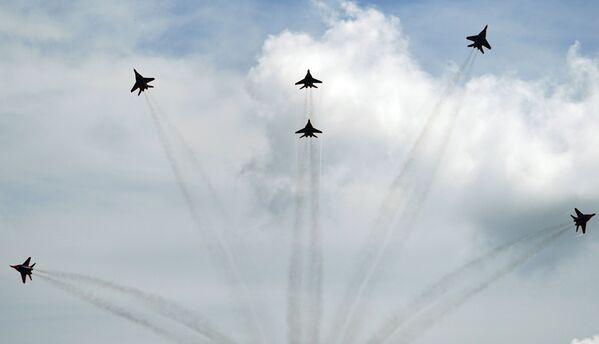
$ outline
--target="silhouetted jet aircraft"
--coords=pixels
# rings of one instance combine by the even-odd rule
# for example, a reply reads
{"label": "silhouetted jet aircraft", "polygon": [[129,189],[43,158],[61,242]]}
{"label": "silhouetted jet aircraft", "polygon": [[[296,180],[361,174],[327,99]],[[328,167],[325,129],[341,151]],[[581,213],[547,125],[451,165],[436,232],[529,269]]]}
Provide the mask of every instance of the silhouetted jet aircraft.
{"label": "silhouetted jet aircraft", "polygon": [[486,47],[487,49],[491,49],[491,47],[489,43],[486,39],[486,32],[488,24],[484,28],[478,35],[465,37],[469,40],[475,42],[467,46],[469,47],[473,47],[479,49],[484,55],[483,47]]}
{"label": "silhouetted jet aircraft", "polygon": [[139,89],[138,96],[144,91],[149,88],[153,88],[155,86],[148,85],[148,83],[156,79],[154,78],[146,78],[141,75],[134,69],[135,77],[136,78],[135,83],[132,89],[131,88],[131,92],[133,92],[137,89]]}
{"label": "silhouetted jet aircraft", "polygon": [[26,283],[26,276],[29,276],[30,280],[32,280],[32,276],[31,278],[33,268],[35,265],[35,263],[30,266],[29,265],[31,258],[30,256],[23,264],[19,265],[9,265],[13,268],[18,271],[21,275],[23,283]]}
{"label": "silhouetted jet aircraft", "polygon": [[305,127],[295,132],[297,134],[304,134],[300,136],[300,138],[307,137],[313,137],[317,138],[318,137],[314,134],[317,133],[319,134],[323,132],[313,127],[310,121],[309,119]]}
{"label": "silhouetted jet aircraft", "polygon": [[312,77],[312,76],[309,69],[306,74],[305,78],[295,83],[295,85],[304,85],[299,89],[308,88],[319,88],[313,83],[321,83],[323,82]]}
{"label": "silhouetted jet aircraft", "polygon": [[576,231],[577,233],[580,226],[582,229],[582,233],[585,234],[586,230],[586,225],[589,220],[594,216],[595,216],[595,213],[591,214],[583,214],[579,209],[575,208],[576,216],[571,215],[572,219],[573,219],[576,226]]}

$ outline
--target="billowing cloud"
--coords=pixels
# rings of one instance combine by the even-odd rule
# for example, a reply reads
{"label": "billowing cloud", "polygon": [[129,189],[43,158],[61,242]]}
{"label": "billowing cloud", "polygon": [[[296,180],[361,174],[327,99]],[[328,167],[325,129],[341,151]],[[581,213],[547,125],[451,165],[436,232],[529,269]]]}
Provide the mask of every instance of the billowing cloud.
{"label": "billowing cloud", "polygon": [[573,339],[571,343],[572,344],[594,344],[599,343],[599,336],[593,336],[592,338],[578,339]]}

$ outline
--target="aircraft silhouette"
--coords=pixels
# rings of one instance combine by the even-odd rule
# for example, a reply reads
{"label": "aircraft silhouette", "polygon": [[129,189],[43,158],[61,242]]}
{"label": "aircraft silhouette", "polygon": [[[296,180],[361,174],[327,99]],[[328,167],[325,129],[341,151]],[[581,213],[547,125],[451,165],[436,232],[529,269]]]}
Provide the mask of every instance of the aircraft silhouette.
{"label": "aircraft silhouette", "polygon": [[136,80],[131,92],[133,92],[137,89],[139,89],[138,96],[144,91],[149,88],[153,88],[155,86],[148,85],[148,83],[156,79],[154,78],[146,78],[141,75],[134,69],[135,76]]}
{"label": "aircraft silhouette", "polygon": [[26,276],[29,276],[31,282],[32,278],[32,276],[31,278],[33,268],[35,265],[35,263],[30,266],[29,265],[31,258],[30,256],[23,264],[19,265],[9,265],[16,270],[21,274],[22,280],[25,285],[26,281]]}
{"label": "aircraft silhouette", "polygon": [[304,134],[300,136],[300,138],[307,137],[314,137],[316,138],[319,137],[314,134],[317,133],[319,134],[323,132],[313,127],[309,119],[305,127],[295,132],[297,134]]}
{"label": "aircraft silhouette", "polygon": [[308,70],[306,76],[301,80],[295,83],[295,85],[304,85],[299,89],[308,88],[319,88],[313,83],[321,83],[323,82],[312,77],[310,70]]}
{"label": "aircraft silhouette", "polygon": [[594,216],[595,216],[595,213],[589,214],[583,214],[579,209],[575,208],[574,210],[575,210],[577,216],[570,215],[572,218],[576,226],[576,231],[577,233],[580,226],[582,229],[582,233],[585,234],[586,232],[586,225],[589,220]]}
{"label": "aircraft silhouette", "polygon": [[488,25],[486,25],[482,31],[477,35],[465,37],[469,40],[474,42],[467,47],[473,47],[479,49],[481,53],[485,54],[484,53],[483,47],[486,47],[487,49],[491,49],[491,47],[489,43],[486,39],[486,32]]}

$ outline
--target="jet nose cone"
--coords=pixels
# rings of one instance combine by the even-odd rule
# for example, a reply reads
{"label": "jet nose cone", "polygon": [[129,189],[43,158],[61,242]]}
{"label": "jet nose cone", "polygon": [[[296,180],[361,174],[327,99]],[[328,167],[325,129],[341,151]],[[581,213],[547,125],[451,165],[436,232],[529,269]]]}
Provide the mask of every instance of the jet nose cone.
{"label": "jet nose cone", "polygon": [[9,265],[11,268],[15,269],[18,268],[14,265]]}

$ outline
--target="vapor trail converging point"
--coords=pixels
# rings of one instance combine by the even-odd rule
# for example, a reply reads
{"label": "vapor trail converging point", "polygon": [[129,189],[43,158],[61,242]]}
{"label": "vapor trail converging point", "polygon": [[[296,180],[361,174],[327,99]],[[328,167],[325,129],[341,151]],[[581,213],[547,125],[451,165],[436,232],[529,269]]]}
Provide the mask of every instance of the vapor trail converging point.
{"label": "vapor trail converging point", "polygon": [[[361,314],[365,314],[363,301],[364,295],[369,293],[373,287],[371,282],[383,259],[392,238],[400,239],[400,245],[404,244],[411,231],[413,222],[427,195],[438,165],[447,145],[437,146],[432,165],[426,175],[420,175],[421,181],[415,180],[417,167],[416,160],[423,152],[423,145],[431,140],[433,126],[438,124],[440,115],[449,95],[464,81],[470,70],[475,59],[475,52],[472,50],[442,93],[441,97],[435,104],[417,138],[409,152],[402,168],[391,184],[382,204],[377,217],[363,247],[354,271],[340,305],[336,312],[327,342],[348,344],[353,342],[357,337],[357,333],[362,327],[364,319]],[[449,127],[444,130],[443,137],[449,137],[454,119],[450,118]],[[402,228],[401,232],[395,233],[396,228]],[[445,144],[447,139],[442,140]]]}
{"label": "vapor trail converging point", "polygon": [[[240,304],[245,304],[245,308],[244,315],[247,317],[250,330],[258,342],[264,343],[264,335],[256,311],[253,299],[246,284],[243,280],[231,251],[219,232],[203,223],[197,207],[188,188],[171,148],[168,136],[163,125],[160,116],[144,91],[144,97],[147,103],[161,143],[170,165],[193,222],[200,233],[215,263],[221,267],[225,277],[238,289],[231,287],[230,292],[234,299],[240,300]],[[239,291],[241,290],[241,298]]]}
{"label": "vapor trail converging point", "polygon": [[185,341],[179,338],[172,333],[162,328],[158,325],[147,319],[136,314],[130,312],[115,304],[111,303],[92,294],[82,290],[69,283],[64,282],[45,275],[38,275],[41,279],[62,290],[77,297],[82,300],[99,308],[107,311],[111,313],[150,330],[156,334],[172,342],[182,344],[189,344],[189,341]]}
{"label": "vapor trail converging point", "polygon": [[107,281],[99,278],[81,274],[58,271],[35,270],[45,276],[59,279],[64,282],[66,280],[76,282],[85,283],[110,290],[133,297],[152,310],[169,319],[183,325],[216,343],[229,344],[235,343],[235,341],[220,331],[216,330],[214,326],[208,323],[208,321],[199,317],[195,314],[181,306],[171,301],[165,299],[157,295],[145,292],[139,289],[120,285],[113,282]]}

